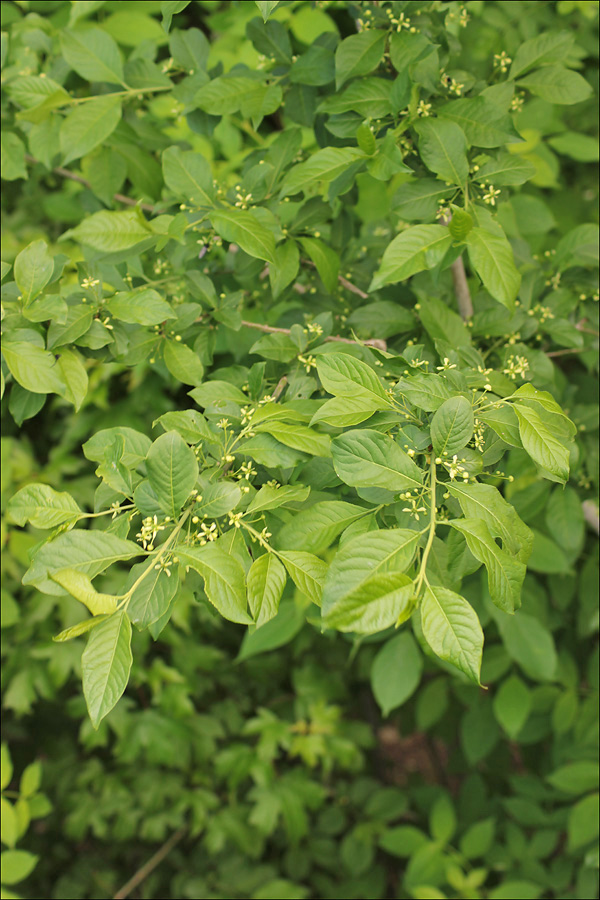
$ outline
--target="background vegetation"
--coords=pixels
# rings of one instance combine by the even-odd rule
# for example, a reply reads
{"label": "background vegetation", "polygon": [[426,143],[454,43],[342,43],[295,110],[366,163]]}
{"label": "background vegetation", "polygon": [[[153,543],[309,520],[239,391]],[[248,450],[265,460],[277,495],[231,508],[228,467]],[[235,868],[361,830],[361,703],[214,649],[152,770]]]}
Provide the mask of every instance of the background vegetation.
{"label": "background vegetation", "polygon": [[[2,897],[105,898],[596,898],[598,891],[598,773],[597,36],[597,2],[195,2],[2,2],[3,345],[2,530],[3,745],[2,754]],[[109,672],[110,699],[94,700],[89,655],[82,694],[82,651],[115,617],[79,627],[83,606],[102,616],[131,584],[123,552],[93,586],[51,577],[77,563],[74,537],[152,543],[154,515],[163,523],[166,509],[148,446],[178,434],[185,464],[212,505],[179,571],[158,571],[155,594],[131,598],[133,662],[127,689]],[[324,573],[377,536],[403,533],[422,542],[370,618],[344,597],[338,603]],[[454,459],[472,481],[501,491],[504,536],[467,532],[479,515],[458,506],[452,454],[438,465],[438,500],[429,443],[457,437],[436,410],[470,396],[508,411],[470,425]],[[428,577],[471,609],[468,642],[448,651],[417,613],[397,631]],[[409,496],[378,469],[354,476],[341,460],[342,428],[406,448],[397,467],[430,487]],[[211,521],[234,568],[262,560],[260,590],[248,575],[249,612],[206,578]],[[505,399],[518,389],[522,416],[548,416],[537,451]],[[230,439],[274,406],[285,413],[231,454]],[[262,489],[259,521],[235,518],[258,494]],[[399,386],[404,426],[384,389]],[[136,515],[103,515],[130,498]],[[337,383],[331,372],[339,360],[351,367]],[[531,398],[528,386],[544,392],[545,412]],[[196,446],[202,478],[184,453]],[[84,510],[100,514],[75,530]],[[498,587],[498,566],[511,587]]]}

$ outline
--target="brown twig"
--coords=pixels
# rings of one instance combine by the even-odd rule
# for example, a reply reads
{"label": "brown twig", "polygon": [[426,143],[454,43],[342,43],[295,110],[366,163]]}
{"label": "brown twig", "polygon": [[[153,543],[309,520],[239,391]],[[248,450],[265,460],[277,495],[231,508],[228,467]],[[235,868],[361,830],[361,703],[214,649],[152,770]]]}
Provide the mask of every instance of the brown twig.
{"label": "brown twig", "polygon": [[[359,341],[335,335],[324,338],[324,341],[331,342],[340,342],[350,344],[370,346],[385,352],[387,349],[387,345],[385,341],[381,339],[370,339],[363,341]],[[279,333],[289,335],[291,329],[270,326],[259,323],[243,320],[241,324],[245,327],[252,328],[267,333]]]}
{"label": "brown twig", "polygon": [[[457,300],[458,310],[461,317],[464,320],[471,318],[474,312],[463,260],[462,255],[452,263],[450,268]],[[452,218],[450,214],[441,217],[441,224],[448,226]]]}
{"label": "brown twig", "polygon": [[558,357],[572,354],[576,354],[586,352],[593,348],[587,347],[582,348],[578,348],[559,350],[546,352],[546,356],[551,357]]}
{"label": "brown twig", "polygon": [[590,527],[598,534],[600,534],[600,515],[599,508],[593,500],[589,499],[582,503],[584,518]]}
{"label": "brown twig", "polygon": [[450,268],[453,280],[456,295],[459,314],[463,320],[473,317],[473,306],[462,256],[453,262]]}
{"label": "brown twig", "polygon": [[184,836],[187,832],[187,827],[184,826],[177,830],[147,862],[126,882],[114,896],[113,900],[125,900],[135,888],[145,880],[151,873],[166,857],[169,853]]}
{"label": "brown twig", "polygon": [[[77,182],[90,189],[92,188],[90,182],[80,175],[61,166],[52,168],[52,172],[64,178]],[[116,192],[113,196],[116,201],[133,207],[138,206],[142,209],[149,212],[155,212],[157,208],[153,205],[141,202]],[[39,160],[29,154],[25,154],[25,160],[32,165],[39,163]]]}

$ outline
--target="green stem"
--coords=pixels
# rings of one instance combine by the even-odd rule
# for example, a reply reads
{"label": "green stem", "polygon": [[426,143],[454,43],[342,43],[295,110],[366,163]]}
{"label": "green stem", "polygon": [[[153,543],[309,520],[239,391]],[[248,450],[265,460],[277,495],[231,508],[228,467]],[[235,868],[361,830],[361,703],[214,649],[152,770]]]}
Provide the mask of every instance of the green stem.
{"label": "green stem", "polygon": [[165,542],[160,548],[155,556],[152,557],[150,563],[123,597],[122,602],[118,605],[118,609],[127,608],[133,594],[141,582],[148,576],[155,566],[171,547],[175,540],[191,513],[191,507],[185,511],[174,529]]}
{"label": "green stem", "polygon": [[432,453],[430,468],[430,482],[429,486],[430,492],[430,520],[428,538],[424,550],[414,595],[418,597],[424,581],[426,582],[426,568],[428,559],[432,546],[436,530],[436,494],[437,476],[435,459]]}

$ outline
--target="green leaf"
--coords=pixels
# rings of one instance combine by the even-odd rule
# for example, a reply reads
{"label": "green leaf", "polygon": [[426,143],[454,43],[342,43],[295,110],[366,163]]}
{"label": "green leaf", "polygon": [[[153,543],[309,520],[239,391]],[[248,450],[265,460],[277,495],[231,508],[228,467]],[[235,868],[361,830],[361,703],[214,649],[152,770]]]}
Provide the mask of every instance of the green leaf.
{"label": "green leaf", "polygon": [[201,574],[204,580],[207,598],[225,619],[242,624],[252,624],[253,622],[247,611],[247,602],[244,569],[236,557],[215,546],[208,545],[198,548],[186,548],[178,547],[177,553],[183,565],[191,567]]}
{"label": "green leaf", "polygon": [[6,511],[9,520],[23,527],[29,521],[34,528],[53,528],[66,522],[73,523],[83,514],[81,509],[69,493],[57,491],[48,485],[40,484],[30,484],[19,490],[9,501]]}
{"label": "green leaf", "polygon": [[465,398],[461,396],[455,396],[445,401],[434,414],[431,424],[431,436],[435,454],[440,457],[453,457],[468,444],[473,435],[474,424],[473,409],[471,403]]}
{"label": "green leaf", "polygon": [[493,297],[509,309],[513,310],[521,281],[521,277],[515,265],[512,249],[504,234],[493,233],[477,227],[471,230],[466,239],[471,264],[481,279],[485,287]]}
{"label": "green leaf", "polygon": [[387,409],[391,404],[380,379],[371,367],[362,361],[344,353],[333,353],[317,357],[317,371],[322,384],[326,391],[336,396],[371,402],[377,409]]}
{"label": "green leaf", "polygon": [[509,115],[505,113],[503,109],[483,96],[473,98],[454,100],[439,109],[439,115],[452,122],[456,123],[461,129],[470,145],[485,148],[503,147],[506,143],[520,142],[521,138],[515,128]]}
{"label": "green leaf", "polygon": [[170,340],[166,340],[163,347],[163,359],[168,370],[177,380],[183,384],[198,386],[203,382],[204,368],[197,354],[185,344]]}
{"label": "green leaf", "polygon": [[271,262],[275,262],[275,240],[273,234],[250,212],[239,210],[220,210],[211,213],[211,221],[217,233],[227,241],[236,243],[247,253],[251,256]]}
{"label": "green leaf", "polygon": [[599,794],[595,793],[588,796],[579,801],[570,811],[567,825],[568,843],[568,850],[572,852],[597,840],[599,832]]}
{"label": "green leaf", "polygon": [[468,177],[469,166],[467,156],[467,140],[463,131],[456,123],[442,119],[424,119],[417,122],[414,127],[419,137],[419,153],[424,164],[442,180],[457,185],[464,185]]}
{"label": "green leaf", "polygon": [[357,487],[377,487],[396,492],[420,486],[422,482],[422,473],[413,461],[391,437],[373,431],[351,430],[334,439],[331,446],[335,471],[344,483]]}
{"label": "green leaf", "polygon": [[392,529],[359,535],[348,541],[338,552],[330,566],[325,581],[322,598],[322,613],[324,624],[337,630],[370,633],[381,631],[395,623],[408,611],[413,611],[410,601],[413,590],[412,580],[403,574],[412,562],[420,536],[419,532],[405,529]]}
{"label": "green leaf", "polygon": [[490,595],[494,603],[506,613],[512,613],[521,606],[521,589],[526,572],[526,566],[497,545],[485,521],[479,518],[463,518],[449,521],[451,525],[465,536],[470,552],[487,568]]}
{"label": "green leaf", "polygon": [[35,761],[26,767],[21,777],[19,788],[21,795],[26,798],[32,797],[39,789],[41,785],[42,773],[40,761]]}
{"label": "green leaf", "polygon": [[50,578],[87,607],[93,616],[114,613],[117,608],[117,601],[114,596],[97,592],[88,576],[82,572],[69,568],[64,568],[50,574]]}
{"label": "green leaf", "polygon": [[289,66],[292,62],[292,49],[287,30],[279,21],[273,21],[268,23],[262,22],[257,18],[253,18],[246,26],[246,33],[256,50],[261,54],[278,62]]}
{"label": "green leaf", "polygon": [[436,410],[452,395],[444,379],[433,373],[419,373],[409,377],[400,379],[397,384],[394,393],[401,397],[406,399],[420,409],[431,412]]}
{"label": "green leaf", "polygon": [[132,663],[131,642],[132,631],[129,619],[124,610],[113,614],[92,631],[82,657],[82,672],[83,690],[89,714],[93,726],[96,730],[101,721],[115,706],[126,688]]}
{"label": "green leaf", "polygon": [[74,239],[95,249],[107,253],[111,253],[130,249],[145,242],[154,243],[156,239],[139,209],[132,209],[118,212],[106,211],[97,212],[86,218],[77,227],[66,232],[61,239]]}
{"label": "green leaf", "polygon": [[5,127],[0,134],[0,164],[2,171],[2,177],[4,180],[11,181],[23,178],[27,179],[28,175],[25,163],[25,147],[22,141],[13,132],[9,132]]}
{"label": "green leaf", "polygon": [[446,484],[446,489],[459,501],[463,515],[467,518],[480,519],[486,524],[492,536],[501,539],[503,548],[521,562],[526,563],[530,555],[534,535],[519,517],[513,505],[507,502],[494,486],[482,484],[465,484],[454,481]]}
{"label": "green leaf", "polygon": [[273,11],[279,4],[280,0],[255,0],[257,6],[263,18],[264,23],[269,19],[270,15]]}
{"label": "green leaf", "polygon": [[136,468],[145,458],[150,448],[152,442],[145,434],[125,426],[118,426],[113,428],[102,429],[90,438],[83,446],[83,452],[87,459],[97,462],[104,462],[106,448],[111,445],[116,437],[123,437],[123,453],[121,461],[127,468]]}
{"label": "green leaf", "polygon": [[305,616],[303,610],[292,601],[284,601],[281,605],[276,616],[254,631],[248,630],[244,636],[236,662],[242,662],[256,655],[274,650],[287,644],[296,636],[305,624]]}
{"label": "green leaf", "polygon": [[296,277],[298,273],[300,261],[298,247],[294,240],[288,240],[276,247],[274,255],[274,263],[270,264],[269,269],[269,276],[273,297],[277,298],[283,291]]}
{"label": "green leaf", "polygon": [[268,421],[258,424],[253,430],[257,433],[266,432],[270,434],[277,440],[285,445],[317,457],[331,457],[330,440],[328,435],[322,434],[306,426],[274,421]]}
{"label": "green leaf", "polygon": [[[141,629],[157,621],[167,610],[178,589],[178,578],[176,570],[169,575],[165,569],[161,568],[151,570],[135,589],[127,606],[127,612],[131,622],[135,624]],[[131,567],[123,592],[127,593],[133,586],[138,579],[148,569],[148,562],[146,561]]]}
{"label": "green leaf", "polygon": [[403,632],[386,642],[376,655],[372,665],[370,679],[373,693],[384,717],[388,716],[390,712],[403,704],[414,692],[420,683],[423,666],[423,659],[415,640],[409,632]]}
{"label": "green leaf", "polygon": [[[319,112],[335,115],[353,111],[366,118],[383,117],[394,112],[392,101],[392,81],[377,78],[363,78],[352,83],[339,94],[333,94],[322,101],[318,108]],[[355,118],[352,123],[352,132],[357,123]],[[367,159],[362,152],[361,158]]]}
{"label": "green leaf", "polygon": [[300,243],[314,264],[323,283],[327,291],[334,294],[338,285],[338,277],[340,265],[340,260],[338,254],[323,242],[315,238],[300,238]]}
{"label": "green leaf", "polygon": [[355,148],[347,148],[327,147],[311,155],[309,159],[291,168],[286,175],[281,186],[281,197],[302,192],[306,192],[322,182],[328,184],[346,171],[351,164],[366,158],[363,152]]}
{"label": "green leaf", "polygon": [[167,33],[170,29],[173,16],[182,11],[189,5],[190,0],[163,0],[161,4],[162,22],[162,26]]}
{"label": "green leaf", "polygon": [[127,323],[145,325],[157,325],[176,317],[171,305],[161,297],[157,291],[149,288],[144,288],[139,291],[124,291],[115,293],[105,304],[106,309],[116,318]]}
{"label": "green leaf", "polygon": [[53,642],[66,642],[81,636],[96,627],[110,617],[107,615],[97,615],[76,624],[62,631],[53,637]]}
{"label": "green leaf", "polygon": [[531,881],[523,880],[505,880],[497,887],[491,890],[488,895],[489,900],[510,900],[517,897],[523,900],[537,900],[544,891],[543,885]]}
{"label": "green leaf", "polygon": [[431,835],[434,840],[446,844],[451,840],[456,831],[457,825],[457,818],[453,803],[447,793],[443,791],[438,798],[431,809],[429,820],[429,826]]}
{"label": "green leaf", "polygon": [[344,39],[337,47],[335,57],[336,90],[340,89],[346,81],[352,78],[372,72],[379,64],[383,56],[385,41],[385,33],[376,29],[372,29],[356,34]]}
{"label": "green leaf", "polygon": [[274,509],[286,506],[291,503],[300,503],[307,499],[310,492],[310,487],[299,484],[295,485],[283,485],[279,487],[273,487],[267,484],[262,486],[257,492],[248,507],[246,511],[251,512],[263,511],[269,509]]}
{"label": "green leaf", "polygon": [[51,279],[54,268],[54,262],[52,257],[48,252],[48,247],[45,241],[39,240],[31,243],[18,254],[14,263],[14,277],[25,305],[27,305],[38,296]]}
{"label": "green leaf", "polygon": [[60,35],[62,52],[64,58],[70,67],[86,81],[116,83],[124,85],[124,77],[121,56],[117,45],[113,38],[106,32],[96,27],[88,27],[80,30],[62,31]]}
{"label": "green leaf", "polygon": [[279,606],[280,599],[287,580],[287,574],[284,567],[273,553],[265,553],[254,561],[247,576],[248,599],[250,610],[257,626],[261,626],[276,616]]}
{"label": "green leaf", "polygon": [[459,846],[462,854],[470,860],[485,857],[493,843],[496,825],[496,820],[493,818],[488,818],[475,823],[469,827],[461,838]]}
{"label": "green leaf", "polygon": [[49,573],[58,571],[66,568],[73,569],[86,575],[91,579],[102,572],[116,561],[128,559],[140,555],[140,547],[132,541],[123,540],[108,532],[94,531],[74,530],[60,535],[37,550],[32,564],[23,577],[23,584],[32,584],[42,592],[62,596],[65,592],[50,577]]}
{"label": "green leaf", "polygon": [[169,41],[169,48],[174,61],[191,75],[198,71],[206,71],[210,49],[209,43],[203,32],[198,28],[190,27],[183,30],[175,30],[171,35]]}
{"label": "green leaf", "polygon": [[530,690],[518,676],[513,675],[503,681],[493,700],[494,715],[496,719],[511,739],[515,740],[528,719],[532,705],[532,695]]}
{"label": "green leaf", "polygon": [[585,525],[582,504],[577,492],[573,488],[567,487],[563,489],[557,487],[551,495],[546,508],[546,522],[549,532],[560,547],[568,554],[578,556],[582,549],[585,538]]}
{"label": "green leaf", "polygon": [[22,341],[15,341],[3,340],[2,345],[2,354],[11,373],[17,382],[27,390],[33,393],[54,393],[63,394],[65,390],[65,384],[62,378],[58,364],[54,355],[33,344]]}
{"label": "green leaf", "polygon": [[29,876],[35,867],[39,858],[38,856],[22,850],[9,849],[0,855],[0,879],[3,884],[12,885],[22,881]]}
{"label": "green leaf", "polygon": [[321,606],[321,597],[325,578],[328,568],[327,564],[311,553],[299,550],[295,551],[287,550],[279,553],[289,574],[299,591],[309,598],[317,606]]}
{"label": "green leaf", "polygon": [[446,188],[438,181],[428,178],[422,178],[417,181],[401,185],[394,196],[393,203],[394,210],[402,220],[411,221],[433,218],[439,207],[443,205],[443,201],[456,193],[454,188]]}
{"label": "green leaf", "polygon": [[291,549],[313,553],[319,553],[327,549],[345,528],[354,521],[362,517],[367,510],[361,507],[342,501],[323,501],[301,511],[287,524],[280,531],[278,537],[278,546],[286,550]]}
{"label": "green leaf", "polygon": [[314,415],[310,424],[321,422],[340,428],[347,427],[358,424],[370,418],[380,407],[375,403],[368,400],[353,400],[347,397],[336,397],[324,403]]}
{"label": "green leaf", "polygon": [[519,433],[518,420],[514,411],[509,405],[505,405],[498,408],[493,408],[480,412],[478,411],[477,417],[494,431],[505,442],[515,447],[521,448],[522,444]]}
{"label": "green leaf", "polygon": [[60,145],[63,165],[83,156],[105,141],[116,128],[121,120],[121,97],[106,95],[91,100],[73,108],[62,122],[60,129]]}
{"label": "green leaf", "polygon": [[0,750],[0,790],[5,790],[9,785],[12,779],[13,769],[10,753],[7,743],[2,743]]}
{"label": "green leaf", "polygon": [[514,616],[497,616],[496,621],[502,637],[505,648],[509,655],[531,679],[538,681],[548,681],[553,679],[557,664],[557,655],[552,635],[547,629],[537,618],[522,611],[518,611]]}
{"label": "green leaf", "polygon": [[483,645],[483,633],[476,613],[465,599],[447,588],[436,585],[428,585],[421,604],[421,621],[423,634],[427,642],[436,655],[455,666],[477,684],[480,684],[480,674]]}
{"label": "green leaf", "polygon": [[533,529],[534,537],[531,556],[528,562],[528,568],[534,571],[546,574],[561,574],[565,575],[571,573],[571,568],[561,546],[540,532]]}
{"label": "green leaf", "polygon": [[592,87],[584,77],[578,73],[560,66],[549,66],[537,70],[519,79],[518,84],[520,88],[525,88],[535,95],[553,104],[570,105],[585,101],[592,93]]}
{"label": "green leaf", "polygon": [[369,292],[377,290],[387,284],[391,284],[408,279],[412,275],[425,269],[433,268],[442,260],[452,243],[452,237],[447,227],[439,225],[418,225],[409,228],[397,235],[385,250],[381,264],[375,274],[369,288]]}
{"label": "green leaf", "polygon": [[600,158],[600,144],[596,138],[585,134],[571,131],[550,138],[548,142],[551,147],[559,153],[579,162],[597,162]]}
{"label": "green leaf", "polygon": [[271,114],[280,106],[282,97],[281,87],[275,84],[267,85],[262,82],[249,78],[229,75],[216,78],[200,90],[195,97],[195,103],[203,110],[211,115],[221,116],[241,111],[242,115],[259,121],[263,116]]}
{"label": "green leaf", "polygon": [[578,795],[596,789],[599,782],[599,774],[597,765],[594,761],[580,760],[559,767],[546,777],[547,781],[555,788],[566,793]]}
{"label": "green leaf", "polygon": [[172,517],[176,517],[189,496],[196,483],[198,476],[198,463],[194,453],[177,432],[169,431],[154,441],[146,456],[146,465],[149,481],[163,510]]}
{"label": "green leaf", "polygon": [[496,158],[487,162],[477,170],[474,176],[475,180],[491,184],[495,186],[516,185],[522,184],[534,177],[537,171],[533,163],[526,159],[506,152],[497,153]]}
{"label": "green leaf", "polygon": [[8,847],[13,848],[18,840],[19,834],[18,822],[14,807],[2,796],[0,799],[0,837],[3,843]]}
{"label": "green leaf", "polygon": [[463,242],[473,227],[473,219],[464,209],[453,207],[453,211],[452,218],[448,226],[450,232],[455,241],[459,242]]}
{"label": "green leaf", "polygon": [[534,38],[525,41],[519,45],[510,69],[510,78],[515,79],[528,70],[538,66],[544,66],[565,61],[569,55],[575,38],[574,32],[567,30],[555,32],[548,31]]}
{"label": "green leaf", "polygon": [[210,209],[214,207],[214,191],[210,163],[199,153],[188,151],[184,151],[173,145],[163,152],[162,159],[162,166],[165,183],[174,193],[188,204],[199,209]]}
{"label": "green leaf", "polygon": [[569,447],[557,437],[555,432],[552,428],[552,418],[545,417],[544,412],[539,413],[533,408],[519,404],[513,404],[519,423],[519,431],[523,447],[536,464],[542,467],[545,476],[552,480],[565,484],[569,476]]}
{"label": "green leaf", "polygon": [[76,352],[62,347],[56,356],[61,375],[66,385],[66,390],[62,393],[66,400],[74,405],[76,412],[80,408],[87,394],[89,380],[87,373],[80,356]]}

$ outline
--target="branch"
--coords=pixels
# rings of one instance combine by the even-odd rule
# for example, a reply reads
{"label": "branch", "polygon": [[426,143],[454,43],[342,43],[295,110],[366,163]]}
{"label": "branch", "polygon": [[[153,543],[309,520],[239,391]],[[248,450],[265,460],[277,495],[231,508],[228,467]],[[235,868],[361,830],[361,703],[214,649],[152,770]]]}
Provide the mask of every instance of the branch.
{"label": "branch", "polygon": [[137,886],[143,882],[151,873],[166,857],[169,853],[184,836],[187,832],[187,827],[184,826],[174,833],[162,846],[121,888],[114,896],[113,900],[125,900]]}
{"label": "branch", "polygon": [[[462,255],[452,263],[450,268],[457,300],[458,310],[462,319],[465,320],[473,316],[473,308],[472,301],[466,275],[463,259]],[[448,226],[451,220],[451,215],[444,215],[441,219],[441,224]]]}
{"label": "branch", "polygon": [[592,529],[598,534],[600,534],[600,515],[599,508],[593,500],[589,499],[584,501],[582,505],[584,517],[585,520]]}
{"label": "branch", "polygon": [[462,255],[450,267],[456,295],[459,313],[463,320],[473,317],[473,307]]}
{"label": "branch", "polygon": [[558,357],[566,355],[575,354],[586,352],[593,348],[587,347],[582,348],[578,348],[568,349],[553,351],[546,352],[546,356],[551,357]]}
{"label": "branch", "polygon": [[[80,175],[58,165],[50,171],[64,178],[77,182],[92,190],[90,182]],[[116,201],[133,207],[138,206],[144,210],[152,213],[156,211],[156,206],[141,202],[116,192],[113,196]],[[29,154],[25,154],[25,161],[33,165],[41,162]]]}
{"label": "branch", "polygon": [[[331,342],[339,342],[361,346],[369,346],[385,352],[387,349],[387,345],[385,341],[381,339],[370,339],[363,341],[355,340],[336,335],[332,335],[324,338],[324,341]],[[241,324],[245,327],[252,328],[267,333],[279,333],[288,335],[291,333],[289,329],[271,326],[243,320]]]}

